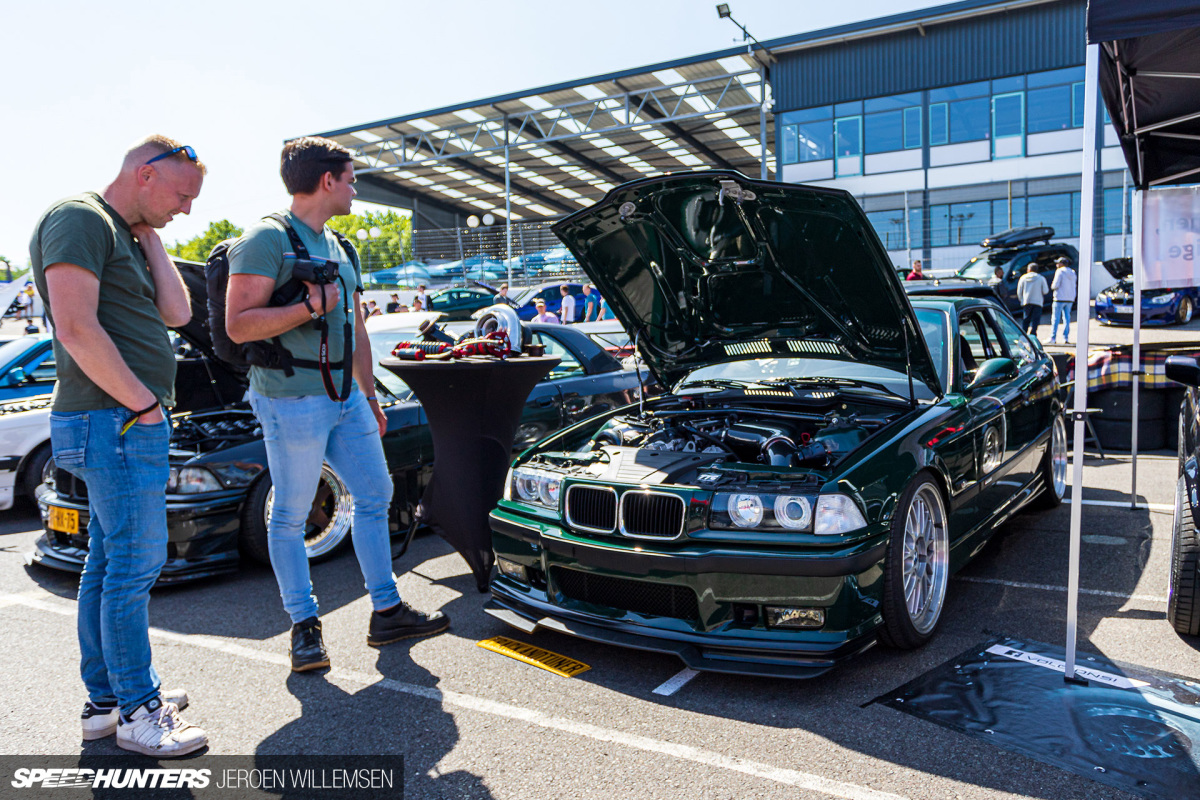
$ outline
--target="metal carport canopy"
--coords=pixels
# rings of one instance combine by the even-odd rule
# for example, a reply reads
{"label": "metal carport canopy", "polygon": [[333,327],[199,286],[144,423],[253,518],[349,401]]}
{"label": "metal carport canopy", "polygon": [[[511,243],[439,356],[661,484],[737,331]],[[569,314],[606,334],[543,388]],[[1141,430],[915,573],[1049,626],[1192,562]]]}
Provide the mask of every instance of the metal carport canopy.
{"label": "metal carport canopy", "polygon": [[617,184],[636,178],[680,170],[721,167],[766,177],[762,147],[770,121],[763,101],[769,55],[740,48],[466,103],[319,134],[337,141],[352,151],[365,199],[397,205],[419,204],[462,215],[489,213],[505,217],[506,163],[511,187],[511,220],[534,220],[561,216],[592,204]]}

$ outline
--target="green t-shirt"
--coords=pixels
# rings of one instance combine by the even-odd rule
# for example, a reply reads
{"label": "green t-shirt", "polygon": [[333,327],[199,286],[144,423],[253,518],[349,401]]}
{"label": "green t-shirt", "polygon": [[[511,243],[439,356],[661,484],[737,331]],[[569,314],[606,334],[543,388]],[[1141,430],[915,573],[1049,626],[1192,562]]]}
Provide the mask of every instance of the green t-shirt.
{"label": "green t-shirt", "polygon": [[[36,289],[44,300],[51,325],[55,317],[55,306],[46,286],[45,267],[60,263],[73,264],[93,272],[100,281],[97,318],[131,371],[167,408],[174,405],[176,362],[168,331],[155,304],[156,289],[144,255],[125,220],[97,194],[89,192],[61,200],[51,206],[39,220],[29,247]],[[56,337],[53,346],[57,368],[57,381],[53,395],[53,410],[66,412],[113,408],[122,406],[87,377]]]}
{"label": "green t-shirt", "polygon": [[[353,311],[353,293],[362,291],[360,270],[356,252],[347,270],[347,254],[328,227],[317,233],[289,211],[282,212],[312,256],[339,261],[339,287],[341,298],[335,308],[327,310],[329,357],[331,362],[341,361],[343,356],[343,335],[348,308]],[[286,233],[276,221],[262,220],[231,245],[228,253],[230,274],[251,274],[274,278],[276,290],[289,281],[296,258]],[[296,368],[290,378],[284,371],[253,366],[250,370],[251,388],[259,394],[270,397],[290,397],[326,394],[319,369]],[[310,322],[281,334],[281,343],[296,359],[317,360],[320,342],[320,331]],[[334,385],[339,391],[342,384],[342,370],[332,370]],[[355,317],[350,316],[352,351]]]}

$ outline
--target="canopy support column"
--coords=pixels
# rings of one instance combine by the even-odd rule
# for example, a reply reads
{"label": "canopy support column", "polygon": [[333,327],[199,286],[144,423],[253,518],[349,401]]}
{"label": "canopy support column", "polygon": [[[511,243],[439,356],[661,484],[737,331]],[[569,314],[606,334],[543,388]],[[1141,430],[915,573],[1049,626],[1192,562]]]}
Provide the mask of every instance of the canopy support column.
{"label": "canopy support column", "polygon": [[1090,327],[1091,266],[1094,260],[1094,228],[1095,182],[1097,147],[1099,45],[1089,45],[1086,52],[1083,148],[1077,305],[1080,311],[1077,315],[1075,361],[1073,436],[1068,592],[1066,641],[1065,680],[1074,680],[1077,638],[1084,450],[1088,379],[1088,350]]}
{"label": "canopy support column", "polygon": [[505,184],[505,208],[506,230],[506,249],[507,281],[510,285],[513,280],[512,268],[513,250],[512,252],[511,185],[510,154],[510,145],[508,141],[508,127],[505,126],[505,138],[506,142],[504,146],[505,166],[504,172]]}
{"label": "canopy support column", "polygon": [[1133,282],[1134,286],[1133,309],[1133,341],[1131,375],[1133,381],[1132,392],[1132,407],[1131,440],[1132,470],[1130,504],[1130,509],[1137,509],[1137,477],[1139,422],[1139,398],[1141,378],[1140,350],[1141,300],[1143,277],[1143,210],[1145,191],[1140,190],[1135,193],[1133,212]]}

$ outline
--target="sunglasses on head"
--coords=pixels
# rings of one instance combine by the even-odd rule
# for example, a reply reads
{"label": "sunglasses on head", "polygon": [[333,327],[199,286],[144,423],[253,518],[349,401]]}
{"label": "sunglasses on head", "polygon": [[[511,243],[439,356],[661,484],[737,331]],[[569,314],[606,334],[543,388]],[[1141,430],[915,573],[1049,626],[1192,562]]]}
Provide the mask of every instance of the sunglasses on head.
{"label": "sunglasses on head", "polygon": [[152,158],[145,163],[148,165],[160,160],[166,159],[179,153],[184,153],[189,160],[193,162],[197,162],[198,158],[194,149],[190,146],[185,145],[176,147]]}

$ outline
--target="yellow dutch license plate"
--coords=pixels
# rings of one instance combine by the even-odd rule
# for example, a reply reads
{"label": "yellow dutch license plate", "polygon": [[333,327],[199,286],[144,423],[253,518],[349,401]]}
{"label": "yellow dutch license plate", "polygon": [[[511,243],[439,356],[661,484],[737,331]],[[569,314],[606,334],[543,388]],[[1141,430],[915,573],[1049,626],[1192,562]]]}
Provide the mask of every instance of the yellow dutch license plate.
{"label": "yellow dutch license plate", "polygon": [[498,636],[476,643],[481,647],[543,669],[564,677],[572,677],[590,669],[588,665],[571,658],[506,637]]}
{"label": "yellow dutch license plate", "polygon": [[47,523],[47,527],[53,530],[73,535],[78,534],[79,530],[79,514],[77,510],[57,507],[50,507]]}

